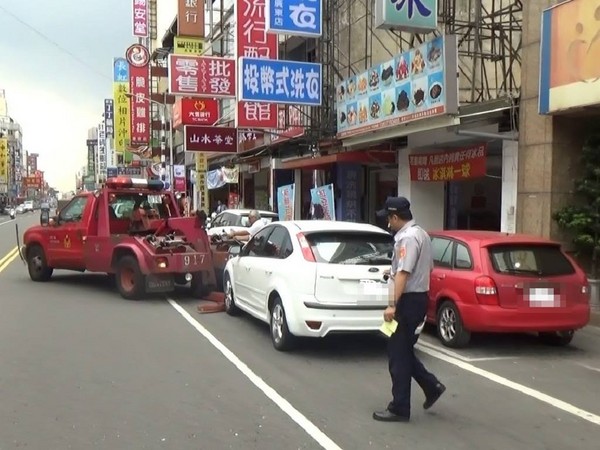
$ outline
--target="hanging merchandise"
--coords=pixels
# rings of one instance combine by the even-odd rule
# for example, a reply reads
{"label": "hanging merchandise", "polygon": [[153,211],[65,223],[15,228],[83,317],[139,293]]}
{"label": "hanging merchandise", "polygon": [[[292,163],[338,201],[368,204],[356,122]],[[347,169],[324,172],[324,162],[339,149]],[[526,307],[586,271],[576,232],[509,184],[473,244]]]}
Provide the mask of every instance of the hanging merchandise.
{"label": "hanging merchandise", "polygon": [[226,185],[227,183],[224,178],[223,172],[220,168],[215,170],[209,171],[207,172],[206,183],[208,190],[216,189],[220,188]]}

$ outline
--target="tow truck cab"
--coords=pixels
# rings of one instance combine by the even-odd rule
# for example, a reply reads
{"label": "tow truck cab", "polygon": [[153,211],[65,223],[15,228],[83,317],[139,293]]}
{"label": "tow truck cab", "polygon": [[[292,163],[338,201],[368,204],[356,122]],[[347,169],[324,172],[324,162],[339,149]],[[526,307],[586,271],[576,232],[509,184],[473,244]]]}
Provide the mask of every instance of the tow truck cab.
{"label": "tow truck cab", "polygon": [[199,218],[182,217],[173,193],[165,190],[162,181],[117,177],[108,179],[104,188],[94,192],[88,192],[77,195],[54,217],[41,225],[30,228],[25,232],[22,254],[27,263],[31,279],[35,281],[48,281],[55,269],[61,269],[107,273],[114,278],[119,291],[124,298],[140,298],[144,293],[167,292],[172,291],[176,285],[190,282],[195,295],[201,295],[206,288],[214,285],[214,274],[208,237]]}

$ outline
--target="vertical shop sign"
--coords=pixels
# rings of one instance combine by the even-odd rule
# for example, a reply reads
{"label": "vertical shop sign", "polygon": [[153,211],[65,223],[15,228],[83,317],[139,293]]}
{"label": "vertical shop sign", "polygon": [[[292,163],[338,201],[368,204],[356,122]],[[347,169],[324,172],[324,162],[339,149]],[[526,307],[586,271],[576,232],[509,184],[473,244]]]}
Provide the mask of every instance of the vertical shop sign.
{"label": "vertical shop sign", "polygon": [[0,141],[0,184],[8,184],[8,140],[3,137]]}
{"label": "vertical shop sign", "polygon": [[130,121],[131,131],[131,146],[147,145],[150,140],[150,105],[149,100],[150,94],[148,66],[138,67],[131,65],[129,69],[130,81],[129,83],[131,95]]}
{"label": "vertical shop sign", "polygon": [[101,183],[106,180],[107,172],[106,142],[106,137],[104,125],[103,123],[100,123],[98,127],[98,136],[97,140],[98,156],[98,181]]}
{"label": "vertical shop sign", "polygon": [[178,35],[193,37],[204,37],[205,33],[204,0],[178,0],[178,12],[177,19]]}
{"label": "vertical shop sign", "polygon": [[104,99],[104,116],[105,130],[107,139],[114,139],[114,103],[113,99]]}
{"label": "vertical shop sign", "polygon": [[360,200],[361,195],[360,176],[361,166],[349,164],[340,164],[338,167],[338,181],[341,195],[339,213],[339,219],[344,221],[357,222],[360,220]]}
{"label": "vertical shop sign", "polygon": [[323,186],[310,189],[311,195],[311,200],[313,211],[313,218],[320,220],[336,220],[334,187],[333,183]]}
{"label": "vertical shop sign", "polygon": [[130,100],[127,94],[129,94],[129,65],[124,58],[115,58],[114,63],[114,71],[113,92],[115,124],[115,152],[123,154],[130,141]]}
{"label": "vertical shop sign", "polygon": [[198,192],[199,192],[200,206],[198,209],[203,209],[208,212],[209,207],[208,200],[208,190],[206,180],[206,175],[208,168],[206,153],[196,153],[196,184]]}
{"label": "vertical shop sign", "polygon": [[144,38],[148,37],[148,0],[133,0],[133,36],[138,37]]}
{"label": "vertical shop sign", "polygon": [[278,187],[277,194],[278,215],[280,221],[290,220],[294,220],[295,193],[294,185],[293,184],[289,185]]}
{"label": "vertical shop sign", "polygon": [[[268,59],[278,59],[278,38],[276,34],[267,33],[266,22],[266,7],[265,0],[239,0],[236,6],[236,34],[237,38],[236,59],[242,57]],[[236,123],[238,128],[277,128],[277,105],[261,103],[238,101],[236,115]]]}
{"label": "vertical shop sign", "polygon": [[176,191],[182,192],[186,192],[186,176],[185,165],[174,165],[173,169],[174,175],[174,187]]}

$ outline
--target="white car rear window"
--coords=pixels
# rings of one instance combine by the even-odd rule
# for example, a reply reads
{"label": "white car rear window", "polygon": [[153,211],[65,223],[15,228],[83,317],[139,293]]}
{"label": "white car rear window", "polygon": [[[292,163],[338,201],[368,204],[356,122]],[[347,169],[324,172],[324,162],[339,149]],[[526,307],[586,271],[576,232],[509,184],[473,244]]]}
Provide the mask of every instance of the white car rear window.
{"label": "white car rear window", "polygon": [[373,264],[382,265],[391,264],[391,259],[393,252],[393,238],[390,234],[363,232],[337,232],[326,232],[310,233],[306,237],[311,246],[317,262],[333,264],[351,264],[355,265],[366,264]]}

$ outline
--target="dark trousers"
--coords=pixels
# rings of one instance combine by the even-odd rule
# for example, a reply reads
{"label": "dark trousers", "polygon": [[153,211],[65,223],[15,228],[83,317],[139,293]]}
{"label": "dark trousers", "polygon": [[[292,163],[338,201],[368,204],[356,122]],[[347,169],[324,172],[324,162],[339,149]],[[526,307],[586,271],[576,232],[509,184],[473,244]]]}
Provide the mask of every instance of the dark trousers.
{"label": "dark trousers", "polygon": [[414,334],[416,329],[424,319],[427,310],[428,298],[427,293],[407,293],[402,295],[396,310],[396,320],[399,326],[389,339],[388,347],[389,369],[392,381],[392,389],[393,399],[387,408],[393,413],[410,417],[411,379],[414,378],[426,395],[433,393],[438,381],[436,377],[427,370],[415,354],[414,348],[419,336]]}

